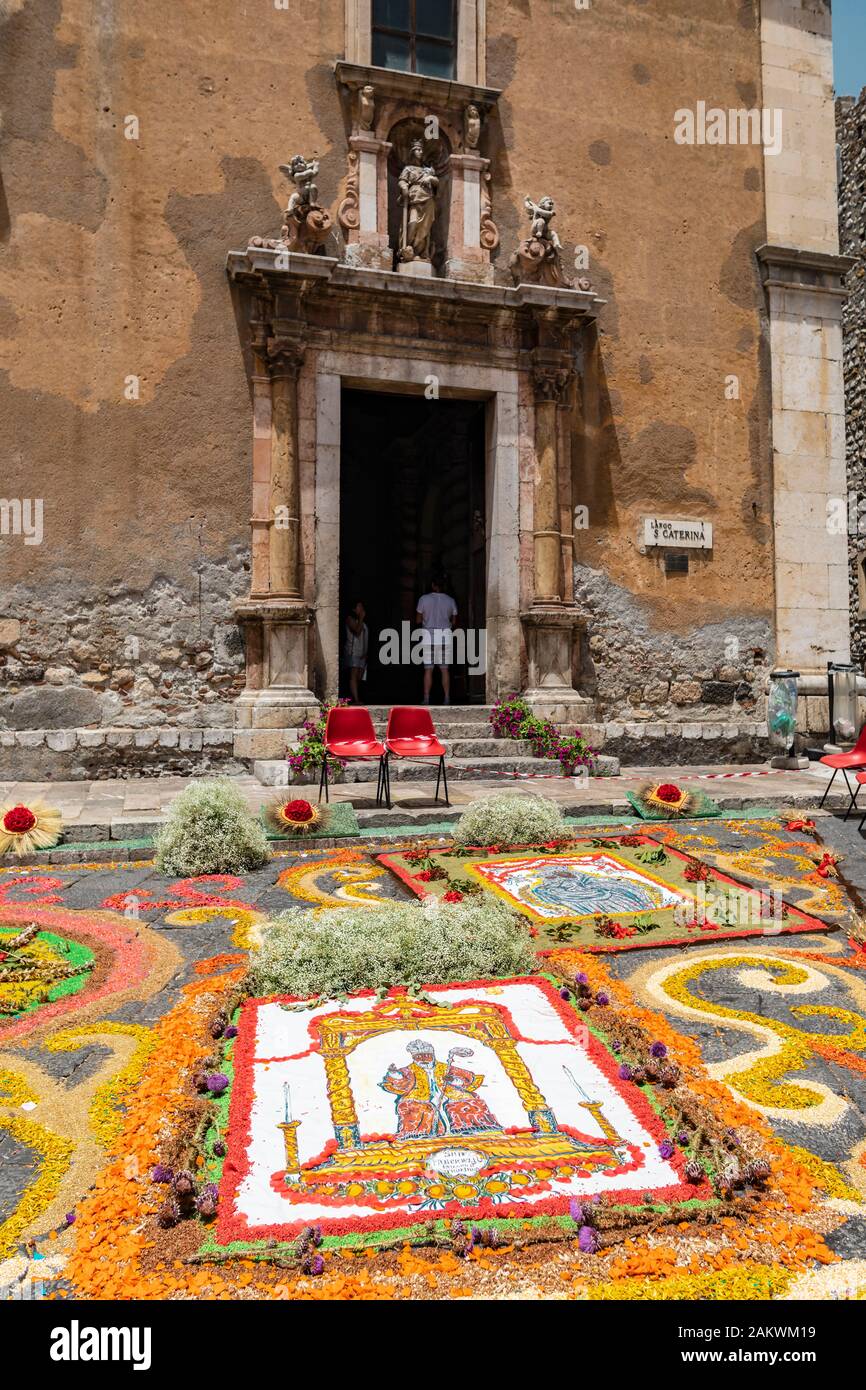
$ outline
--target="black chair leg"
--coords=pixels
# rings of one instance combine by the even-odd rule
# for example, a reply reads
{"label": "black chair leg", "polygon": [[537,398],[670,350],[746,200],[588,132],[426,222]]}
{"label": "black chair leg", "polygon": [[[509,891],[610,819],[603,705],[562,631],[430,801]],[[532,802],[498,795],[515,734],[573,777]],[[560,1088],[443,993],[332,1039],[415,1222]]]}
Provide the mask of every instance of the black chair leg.
{"label": "black chair leg", "polygon": [[320,771],[319,792],[318,801],[319,805],[321,803],[325,774],[325,759],[323,758]]}
{"label": "black chair leg", "polygon": [[447,784],[447,775],[444,754],[441,758],[441,766],[445,798],[445,805],[450,808],[450,802]]}
{"label": "black chair leg", "polygon": [[384,782],[386,805],[389,810],[392,809],[392,801],[390,787],[390,765],[387,753],[384,757]]}
{"label": "black chair leg", "polygon": [[838,769],[834,767],[832,776],[826,788],[823,796],[819,804],[818,809],[822,808],[825,802],[836,776]]}
{"label": "black chair leg", "polygon": [[441,776],[443,761],[440,755],[437,767],[437,780],[434,800],[438,803],[439,797],[439,791]]}
{"label": "black chair leg", "polygon": [[378,808],[381,804],[382,793],[383,787],[383,760],[380,756],[378,767],[377,778],[376,805]]}
{"label": "black chair leg", "polygon": [[855,782],[855,787],[852,794],[850,783],[848,782],[847,771],[843,770],[843,776],[850,798],[849,804],[842,820],[847,821],[849,814],[856,808],[856,804],[861,784]]}
{"label": "black chair leg", "polygon": [[326,752],[323,761],[324,783],[326,805],[329,803],[329,778],[328,757]]}

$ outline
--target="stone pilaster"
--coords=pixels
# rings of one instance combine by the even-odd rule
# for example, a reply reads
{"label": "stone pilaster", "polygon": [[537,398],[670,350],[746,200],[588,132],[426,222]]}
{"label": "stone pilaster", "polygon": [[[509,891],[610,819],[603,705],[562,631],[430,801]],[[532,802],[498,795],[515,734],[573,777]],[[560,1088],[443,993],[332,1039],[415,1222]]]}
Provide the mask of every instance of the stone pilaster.
{"label": "stone pilaster", "polygon": [[304,344],[298,339],[275,337],[268,341],[268,356],[272,386],[271,463],[269,510],[269,595],[300,601],[300,489],[298,447],[297,381],[304,354]]}
{"label": "stone pilaster", "polygon": [[533,607],[561,606],[563,599],[563,584],[560,530],[559,495],[559,451],[560,437],[558,415],[559,407],[566,403],[572,380],[572,372],[564,365],[553,363],[537,363],[533,371],[533,383],[535,406],[535,436],[536,470],[533,535],[534,545],[534,586]]}
{"label": "stone pilaster", "polygon": [[498,244],[498,233],[492,221],[488,188],[488,173],[490,161],[475,152],[450,155],[451,190],[449,216],[448,251],[444,274],[449,278],[484,283],[493,283],[494,271],[489,254]]}
{"label": "stone pilaster", "polygon": [[253,493],[251,586],[249,598],[236,605],[235,614],[244,631],[246,658],[246,688],[236,705],[236,755],[244,757],[272,757],[284,751],[285,732],[297,726],[317,702],[309,687],[308,664],[309,633],[312,613],[302,597],[300,473],[298,447],[298,377],[306,350],[301,335],[289,331],[268,335],[264,316],[251,322],[251,345],[253,360]]}
{"label": "stone pilaster", "polygon": [[371,132],[362,131],[349,136],[348,172],[345,195],[339,207],[337,217],[346,237],[346,264],[373,269],[392,270],[394,259],[388,236],[387,191],[387,159],[392,147],[390,142],[376,138]]}
{"label": "stone pilaster", "polygon": [[567,463],[562,454],[567,431],[561,416],[569,413],[574,375],[565,357],[536,350],[532,376],[535,407],[535,444],[536,466],[533,520],[533,601],[530,609],[521,614],[527,653],[527,699],[538,712],[563,724],[592,715],[593,703],[580,696],[574,685],[574,654],[576,637],[585,624],[575,606],[564,601],[563,552],[561,518],[561,481]]}
{"label": "stone pilaster", "polygon": [[800,670],[804,692],[816,683],[826,691],[826,661],[849,659],[847,500],[841,313],[845,292],[841,279],[852,262],[845,257],[764,245],[759,251],[769,309],[771,355],[776,615],[776,665]]}
{"label": "stone pilaster", "polygon": [[772,373],[772,418],[776,631],[775,665],[800,671],[801,710],[813,732],[827,727],[823,718],[816,721],[810,711],[826,693],[826,661],[848,659],[850,647],[845,460],[845,426],[841,320],[845,274],[852,261],[839,256],[831,18],[830,4],[804,4],[802,0],[761,0],[762,104],[771,113],[778,142],[764,146],[764,168],[767,244],[758,250],[767,297]]}

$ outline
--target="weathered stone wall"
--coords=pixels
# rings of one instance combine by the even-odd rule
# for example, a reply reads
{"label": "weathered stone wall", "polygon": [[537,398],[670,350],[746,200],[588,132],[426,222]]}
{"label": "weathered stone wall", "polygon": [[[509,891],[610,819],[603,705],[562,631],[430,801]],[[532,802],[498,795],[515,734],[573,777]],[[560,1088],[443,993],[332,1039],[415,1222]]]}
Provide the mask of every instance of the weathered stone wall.
{"label": "weathered stone wall", "polygon": [[846,452],[849,495],[848,512],[850,573],[849,580],[852,660],[862,668],[866,662],[866,593],[861,576],[863,560],[866,555],[866,378],[863,373],[866,362],[866,191],[866,92],[864,88],[858,100],[847,98],[837,101],[837,134],[839,154],[839,207],[840,247],[843,253],[858,258],[858,263],[848,272],[847,283],[849,293],[843,312],[843,341],[846,407]]}
{"label": "weathered stone wall", "polygon": [[[227,730],[244,663],[230,605],[248,589],[251,407],[224,268],[226,249],[278,230],[286,188],[277,166],[298,149],[320,158],[319,194],[335,216],[346,168],[346,137],[331,66],[344,52],[344,0],[278,9],[212,0],[205,15],[174,0],[114,0],[95,11],[85,0],[9,0],[0,34],[0,173],[0,426],[3,498],[44,499],[43,544],[0,537],[0,729]],[[575,499],[589,509],[589,529],[580,533],[576,588],[590,621],[586,678],[598,695],[601,719],[760,720],[765,667],[772,659],[772,553],[767,431],[769,378],[762,293],[753,251],[765,239],[762,157],[753,146],[689,147],[674,143],[674,112],[703,100],[724,108],[760,104],[761,51],[757,0],[609,0],[580,11],[565,0],[488,0],[487,83],[504,91],[490,132],[493,214],[501,235],[495,276],[506,284],[508,260],[525,229],[524,194],[553,193],[566,264],[586,245],[592,284],[603,296],[599,417],[573,446]],[[707,517],[717,527],[715,552],[693,556],[689,575],[667,577],[638,544],[640,517],[645,513]],[[738,377],[737,399],[724,397],[729,375]]]}

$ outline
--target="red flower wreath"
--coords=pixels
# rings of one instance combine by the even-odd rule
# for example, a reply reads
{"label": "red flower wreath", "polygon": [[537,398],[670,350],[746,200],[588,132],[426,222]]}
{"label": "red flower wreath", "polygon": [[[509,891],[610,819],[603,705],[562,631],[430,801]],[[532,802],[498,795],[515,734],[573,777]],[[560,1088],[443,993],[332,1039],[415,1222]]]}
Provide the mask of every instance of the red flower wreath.
{"label": "red flower wreath", "polygon": [[656,790],[656,796],[659,800],[670,803],[676,802],[681,798],[682,794],[681,790],[674,784],[661,784]]}
{"label": "red flower wreath", "polygon": [[321,811],[311,805],[309,801],[299,798],[286,803],[279,799],[263,809],[267,822],[280,834],[304,835],[314,830],[322,818]]}
{"label": "red flower wreath", "polygon": [[30,809],[22,805],[16,805],[3,816],[3,826],[6,831],[12,833],[22,833],[30,831],[36,824],[37,818]]}

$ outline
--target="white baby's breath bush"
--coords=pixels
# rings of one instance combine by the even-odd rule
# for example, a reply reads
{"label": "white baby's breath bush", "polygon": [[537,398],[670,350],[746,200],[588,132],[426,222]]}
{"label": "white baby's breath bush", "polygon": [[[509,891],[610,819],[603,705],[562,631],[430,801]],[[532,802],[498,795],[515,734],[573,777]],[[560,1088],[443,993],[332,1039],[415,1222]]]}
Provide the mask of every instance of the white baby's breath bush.
{"label": "white baby's breath bush", "polygon": [[331,909],[317,914],[305,909],[291,909],[277,917],[265,931],[261,947],[251,958],[251,982],[257,994],[288,993],[305,998],[322,995],[329,998],[364,988],[384,990],[396,985],[425,985],[532,973],[537,967],[528,928],[521,918],[495,899],[475,898],[452,904],[430,899],[422,903],[399,903]]}
{"label": "white baby's breath bush", "polygon": [[156,866],[160,872],[184,877],[212,873],[235,873],[257,868],[270,858],[265,830],[250,812],[240,791],[229,779],[222,778],[196,781],[187,786],[170,807],[165,824],[155,839]]}
{"label": "white baby's breath bush", "polygon": [[569,833],[558,806],[550,800],[537,796],[505,793],[474,801],[468,805],[455,825],[453,837],[457,844],[474,846],[539,844],[566,837]]}

